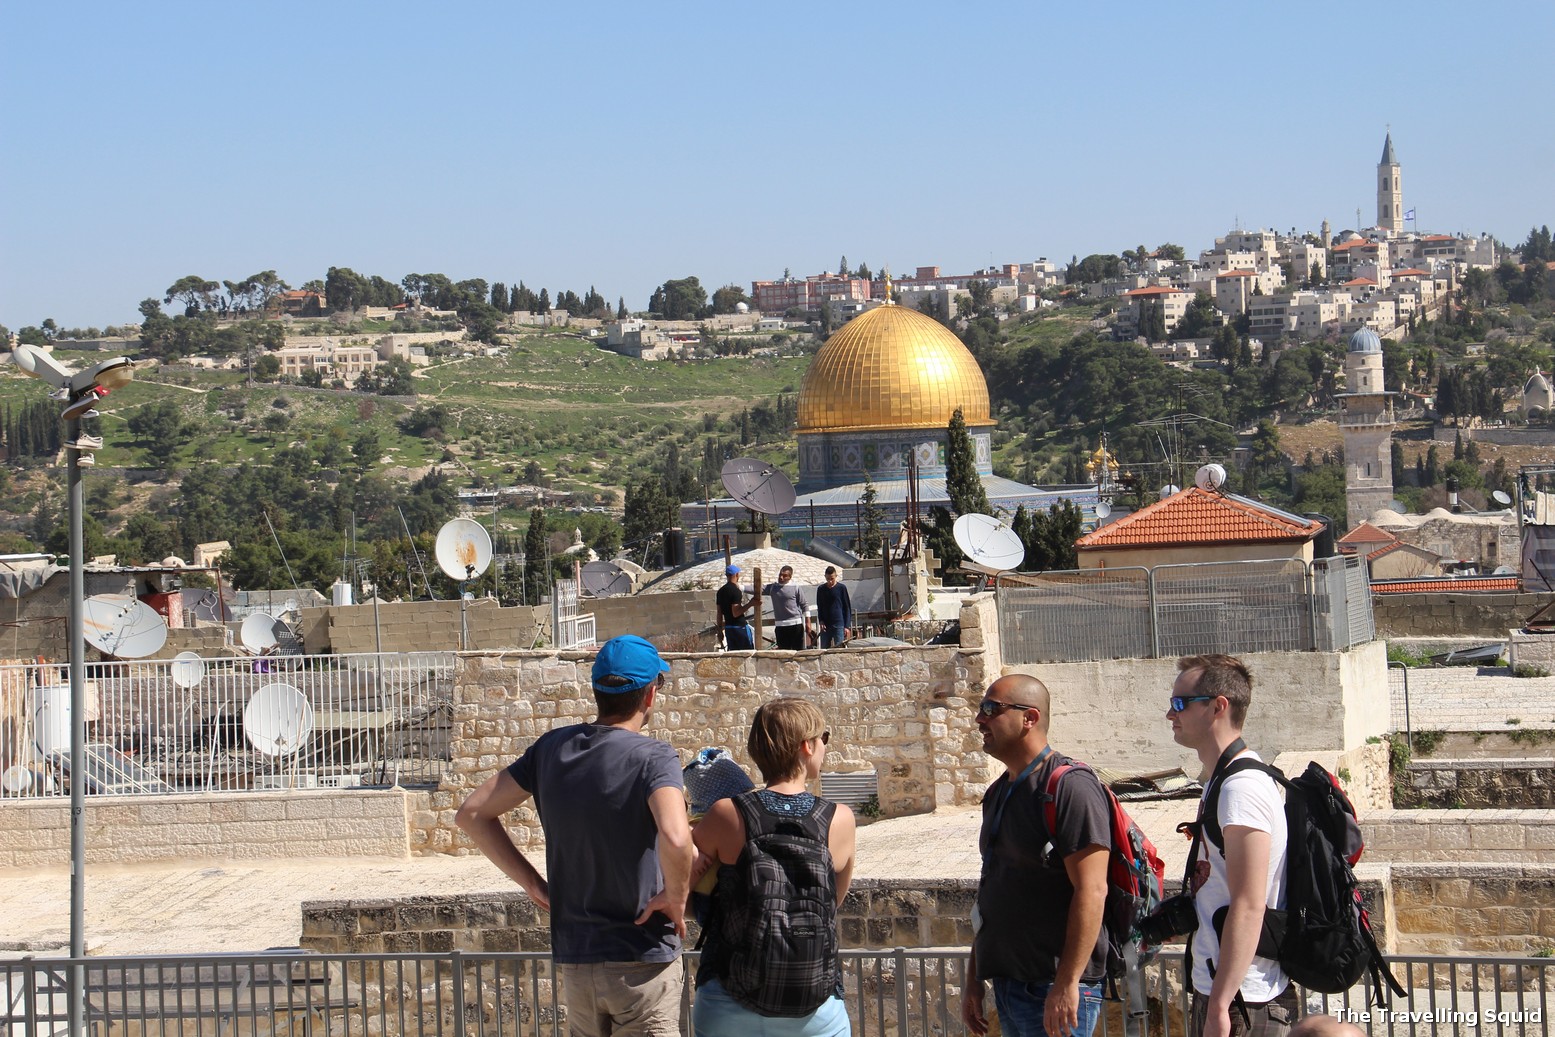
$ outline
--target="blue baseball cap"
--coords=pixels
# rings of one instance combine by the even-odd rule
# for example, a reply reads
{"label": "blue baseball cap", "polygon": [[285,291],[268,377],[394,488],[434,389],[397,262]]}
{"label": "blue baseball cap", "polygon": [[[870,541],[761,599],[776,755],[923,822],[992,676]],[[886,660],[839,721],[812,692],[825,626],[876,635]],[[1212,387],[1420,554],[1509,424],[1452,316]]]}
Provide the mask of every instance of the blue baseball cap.
{"label": "blue baseball cap", "polygon": [[[636,635],[623,635],[611,639],[602,646],[596,656],[592,670],[593,688],[600,693],[613,694],[633,692],[648,686],[662,673],[670,673],[670,667],[661,657],[653,644]],[[629,683],[617,686],[602,686],[599,681],[608,677],[625,678]]]}
{"label": "blue baseball cap", "polygon": [[741,573],[741,568],[737,565],[730,564],[725,568],[726,575],[733,575]]}

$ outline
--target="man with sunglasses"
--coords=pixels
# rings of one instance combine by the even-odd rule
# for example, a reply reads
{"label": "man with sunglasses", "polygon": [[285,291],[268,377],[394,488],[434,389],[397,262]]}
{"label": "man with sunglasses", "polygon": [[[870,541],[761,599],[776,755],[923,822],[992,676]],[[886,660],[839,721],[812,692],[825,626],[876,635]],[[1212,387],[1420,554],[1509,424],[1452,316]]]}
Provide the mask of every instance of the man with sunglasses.
{"label": "man with sunglasses", "polygon": [[[1242,770],[1220,779],[1215,811],[1223,846],[1214,845],[1201,831],[1194,843],[1194,865],[1188,881],[1198,923],[1190,942],[1193,995],[1189,1037],[1225,1037],[1232,1034],[1273,1037],[1286,1034],[1299,1013],[1298,993],[1275,960],[1256,956],[1266,907],[1280,909],[1285,904],[1287,828],[1282,800],[1274,781],[1257,770]],[[1252,674],[1240,659],[1224,655],[1181,657],[1166,715],[1176,742],[1196,752],[1204,768],[1206,800],[1231,761],[1258,758],[1240,738],[1252,695]]]}
{"label": "man with sunglasses", "polygon": [[975,1035],[988,1033],[984,982],[991,981],[1002,1032],[1009,1037],[1089,1037],[1099,1018],[1107,948],[1102,928],[1110,837],[1110,809],[1100,781],[1088,767],[1077,767],[1064,773],[1053,796],[1055,823],[1050,832],[1044,808],[1054,768],[1072,762],[1049,746],[1050,694],[1037,678],[1016,673],[996,680],[987,690],[975,716],[985,751],[1005,766],[1005,771],[985,792],[979,844],[983,862],[972,922],[974,936],[963,999],[963,1020]]}

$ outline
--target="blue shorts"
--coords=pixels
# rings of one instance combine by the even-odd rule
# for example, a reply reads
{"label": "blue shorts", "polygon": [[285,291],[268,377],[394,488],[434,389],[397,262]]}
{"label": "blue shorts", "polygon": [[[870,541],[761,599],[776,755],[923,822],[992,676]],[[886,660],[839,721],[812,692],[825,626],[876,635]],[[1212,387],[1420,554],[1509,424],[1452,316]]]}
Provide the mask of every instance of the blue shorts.
{"label": "blue shorts", "polygon": [[753,650],[755,646],[752,627],[746,624],[729,625],[724,628],[726,645],[728,650]]}
{"label": "blue shorts", "polygon": [[727,993],[715,978],[696,989],[692,1015],[692,1023],[696,1037],[850,1037],[851,1029],[845,1005],[841,999],[834,996],[809,1015],[801,1017],[782,1017],[764,1016],[742,1005]]}

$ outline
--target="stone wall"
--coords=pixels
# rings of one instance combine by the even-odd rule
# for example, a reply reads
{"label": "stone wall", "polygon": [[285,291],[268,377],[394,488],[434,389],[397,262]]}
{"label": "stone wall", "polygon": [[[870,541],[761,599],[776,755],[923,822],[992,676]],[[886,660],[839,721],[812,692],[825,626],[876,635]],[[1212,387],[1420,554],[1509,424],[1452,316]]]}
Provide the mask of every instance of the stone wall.
{"label": "stone wall", "polygon": [[716,589],[701,589],[644,595],[586,599],[580,603],[580,609],[595,615],[596,637],[599,642],[627,633],[636,634],[658,644],[664,639],[679,639],[693,634],[710,651],[715,639]]}
{"label": "stone wall", "polygon": [[1424,863],[1460,863],[1555,866],[1555,817],[1548,809],[1395,809],[1361,813],[1359,820],[1366,845],[1365,862],[1401,864]]}
{"label": "stone wall", "polygon": [[1435,593],[1375,594],[1371,600],[1378,638],[1431,637],[1480,637],[1504,641],[1509,629],[1522,627],[1528,617],[1541,607],[1555,601],[1555,595],[1547,593]]}
{"label": "stone wall", "polygon": [[[990,760],[983,752],[971,717],[985,685],[985,652],[954,647],[901,647],[832,651],[728,653],[665,656],[672,669],[647,733],[666,739],[685,760],[701,746],[724,745],[755,775],[744,749],[751,716],[763,702],[785,693],[809,697],[826,713],[832,734],[828,770],[875,772],[882,815],[893,816],[930,812],[937,806],[976,805],[990,777]],[[539,735],[555,727],[592,718],[596,712],[589,683],[590,653],[474,653],[462,657],[454,691],[450,766],[427,808],[411,814],[411,852],[465,854],[475,850],[454,825],[454,812],[469,792],[517,756]],[[509,828],[520,847],[539,840],[538,820],[530,805],[515,812]]]}
{"label": "stone wall", "polygon": [[461,604],[458,600],[381,603],[376,609],[370,604],[305,608],[300,611],[299,628],[308,654],[372,653],[380,649],[385,652],[458,651],[461,647],[461,621],[467,630],[467,647],[471,650],[500,650],[527,649],[536,645],[538,638],[550,642],[551,606],[500,607],[492,598],[470,601],[461,619]]}
{"label": "stone wall", "polygon": [[[291,790],[220,795],[184,794],[161,796],[88,797],[85,806],[87,864],[134,863],[162,860],[316,857],[323,846],[331,855],[357,857],[408,857],[406,818],[410,805],[426,794],[398,790]],[[70,860],[69,798],[8,799],[0,810],[0,867],[66,866]]]}
{"label": "stone wall", "polygon": [[[1254,675],[1254,696],[1246,727],[1246,739],[1269,761],[1284,752],[1306,753],[1349,751],[1388,731],[1388,692],[1385,645],[1374,642],[1340,653],[1256,653],[1243,656]],[[1121,659],[1089,662],[1035,664],[1005,667],[1004,672],[1031,673],[1044,681],[1054,696],[1050,738],[1067,752],[1094,765],[1138,773],[1180,767],[1193,776],[1200,772],[1198,756],[1173,742],[1165,713],[1177,671],[1175,659]]]}
{"label": "stone wall", "polygon": [[1502,759],[1484,758],[1468,760],[1436,759],[1411,761],[1407,767],[1407,781],[1400,782],[1395,794],[1396,806],[1403,807],[1490,809],[1555,807],[1555,759]]}
{"label": "stone wall", "polygon": [[1392,870],[1391,883],[1399,933],[1399,953],[1518,955],[1546,953],[1555,947],[1555,865],[1527,865],[1462,864],[1458,865],[1395,865]]}

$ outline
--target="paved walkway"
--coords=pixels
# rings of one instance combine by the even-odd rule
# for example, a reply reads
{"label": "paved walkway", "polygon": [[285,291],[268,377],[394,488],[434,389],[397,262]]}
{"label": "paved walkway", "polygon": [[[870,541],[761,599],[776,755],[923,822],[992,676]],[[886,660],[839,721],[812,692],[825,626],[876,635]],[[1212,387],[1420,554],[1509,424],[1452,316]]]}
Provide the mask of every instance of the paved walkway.
{"label": "paved walkway", "polygon": [[[89,954],[238,952],[297,945],[301,929],[301,905],[306,901],[500,891],[511,886],[484,858],[474,856],[352,860],[315,858],[282,860],[151,864],[89,867],[86,874],[85,927]],[[975,810],[953,810],[925,816],[881,821],[860,828],[856,877],[895,880],[975,878],[979,867],[976,840],[979,816]],[[70,876],[67,868],[10,871],[0,883],[0,954],[61,953],[68,949]],[[1180,875],[1187,843],[1174,832],[1175,824],[1192,816],[1192,800],[1135,804],[1128,808],[1166,857],[1168,880]]]}

